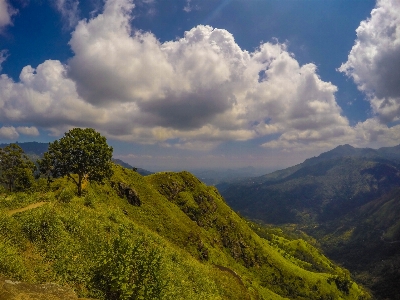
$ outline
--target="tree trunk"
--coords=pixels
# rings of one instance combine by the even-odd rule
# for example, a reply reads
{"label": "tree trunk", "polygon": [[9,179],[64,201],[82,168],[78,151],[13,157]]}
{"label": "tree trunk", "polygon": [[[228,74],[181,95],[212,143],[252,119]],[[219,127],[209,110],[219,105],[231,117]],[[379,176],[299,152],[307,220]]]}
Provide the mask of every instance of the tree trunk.
{"label": "tree trunk", "polygon": [[80,174],[78,174],[78,196],[80,197],[82,194],[82,180],[83,176]]}

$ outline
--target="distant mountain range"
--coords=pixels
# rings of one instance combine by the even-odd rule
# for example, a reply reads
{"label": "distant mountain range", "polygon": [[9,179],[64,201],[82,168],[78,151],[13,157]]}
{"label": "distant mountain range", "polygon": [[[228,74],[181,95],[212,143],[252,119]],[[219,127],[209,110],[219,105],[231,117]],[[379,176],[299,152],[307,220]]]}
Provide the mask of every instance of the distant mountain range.
{"label": "distant mountain range", "polygon": [[347,144],[336,148],[319,156],[308,159],[301,164],[265,175],[235,182],[220,189],[221,192],[231,206],[249,217],[277,224],[283,223],[324,221],[337,218],[358,207],[390,191],[400,184],[400,146],[377,149],[357,149]]}
{"label": "distant mountain range", "polygon": [[265,175],[239,181],[220,187],[220,191],[229,205],[243,215],[252,219],[260,220],[266,223],[281,224],[292,223],[291,228],[308,233],[317,240],[328,255],[351,270],[357,279],[373,290],[377,299],[399,299],[400,289],[398,282],[400,282],[400,146],[380,148],[376,150],[367,148],[361,149],[347,145],[343,145],[320,155],[306,160],[301,164]]}

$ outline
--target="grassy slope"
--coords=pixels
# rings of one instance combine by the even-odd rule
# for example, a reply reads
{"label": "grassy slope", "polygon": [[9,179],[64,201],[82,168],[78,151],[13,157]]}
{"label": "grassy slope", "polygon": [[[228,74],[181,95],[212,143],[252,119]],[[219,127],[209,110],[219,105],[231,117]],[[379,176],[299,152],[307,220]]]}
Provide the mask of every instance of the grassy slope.
{"label": "grassy slope", "polygon": [[[334,265],[317,250],[301,240],[291,240],[269,232],[268,239],[261,238],[250,228],[255,226],[242,219],[229,208],[214,187],[207,187],[189,173],[160,173],[144,177],[134,172],[115,165],[115,173],[111,181],[115,183],[122,182],[134,189],[140,198],[142,206],[131,206],[125,198],[120,198],[109,182],[102,186],[92,184],[86,187],[86,196],[79,198],[72,195],[73,185],[62,178],[52,184],[52,191],[0,195],[0,274],[29,282],[56,282],[73,287],[79,295],[100,298],[105,297],[95,283],[96,272],[116,243],[121,241],[138,248],[141,259],[150,261],[150,252],[162,257],[158,277],[164,287],[162,299],[356,299],[360,296],[369,297],[357,285],[349,279],[348,272]],[[46,205],[10,216],[7,211],[45,200]]]}

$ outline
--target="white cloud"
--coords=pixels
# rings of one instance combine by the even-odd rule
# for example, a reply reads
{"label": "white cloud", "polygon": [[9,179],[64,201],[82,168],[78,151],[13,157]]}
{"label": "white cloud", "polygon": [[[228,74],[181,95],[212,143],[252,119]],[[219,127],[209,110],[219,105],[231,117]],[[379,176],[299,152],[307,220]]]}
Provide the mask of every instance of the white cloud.
{"label": "white cloud", "polygon": [[68,28],[72,28],[78,23],[79,19],[79,1],[77,0],[56,0],[53,4],[60,13],[65,22],[66,27]]}
{"label": "white cloud", "polygon": [[[128,0],[108,0],[105,5],[103,13],[92,19],[79,21],[69,43],[75,55],[64,65],[58,61],[48,60],[34,68],[27,66],[22,70],[19,82],[15,82],[5,74],[0,77],[0,119],[9,124],[29,124],[49,130],[53,134],[60,134],[72,126],[93,127],[105,134],[110,138],[149,144],[158,143],[162,146],[189,149],[209,149],[224,141],[249,139],[276,134],[279,138],[263,145],[270,148],[300,149],[306,147],[330,147],[343,142],[358,139],[359,144],[372,139],[372,132],[367,123],[352,129],[335,100],[336,87],[331,83],[322,81],[317,74],[316,66],[312,64],[300,65],[284,44],[265,43],[253,52],[242,50],[228,31],[207,26],[198,26],[185,33],[182,38],[164,43],[159,42],[153,34],[146,32],[133,32],[130,26],[133,3]],[[394,131],[385,127],[383,132],[388,141]]]}
{"label": "white cloud", "polygon": [[376,7],[372,10],[370,18],[362,22],[357,29],[357,38],[346,63],[342,64],[339,70],[352,78],[360,90],[366,93],[373,109],[381,121],[388,122],[399,120],[400,114],[400,2],[397,0],[378,0]]}
{"label": "white cloud", "polygon": [[183,9],[184,11],[188,13],[194,10],[198,10],[199,9],[198,5],[196,5],[192,4],[192,0],[186,0],[186,4]]}
{"label": "white cloud", "polygon": [[2,126],[4,127],[0,127],[0,139],[13,140],[17,139],[19,135],[17,131],[14,127],[10,126]]}
{"label": "white cloud", "polygon": [[8,2],[7,0],[0,0],[0,32],[1,32],[3,28],[9,25],[12,25],[12,16],[16,14],[17,12]]}
{"label": "white cloud", "polygon": [[34,136],[38,136],[39,134],[39,132],[37,128],[33,126],[29,127],[25,126],[20,126],[16,128],[17,132],[24,135]]}

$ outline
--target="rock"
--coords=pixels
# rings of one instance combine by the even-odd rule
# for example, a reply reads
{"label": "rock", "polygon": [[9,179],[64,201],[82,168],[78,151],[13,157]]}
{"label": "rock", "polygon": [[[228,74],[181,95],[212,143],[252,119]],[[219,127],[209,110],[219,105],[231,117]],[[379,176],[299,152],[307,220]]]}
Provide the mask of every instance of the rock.
{"label": "rock", "polygon": [[10,280],[0,276],[0,300],[79,300],[91,300],[87,298],[78,298],[74,291],[70,288],[61,286],[57,284],[52,283],[38,284],[31,284],[23,282],[15,281]]}
{"label": "rock", "polygon": [[126,197],[126,198],[131,205],[137,206],[141,206],[141,201],[138,195],[135,190],[129,187],[129,186],[122,182],[117,182],[119,183],[112,183],[113,188],[116,188],[119,196],[122,198]]}

